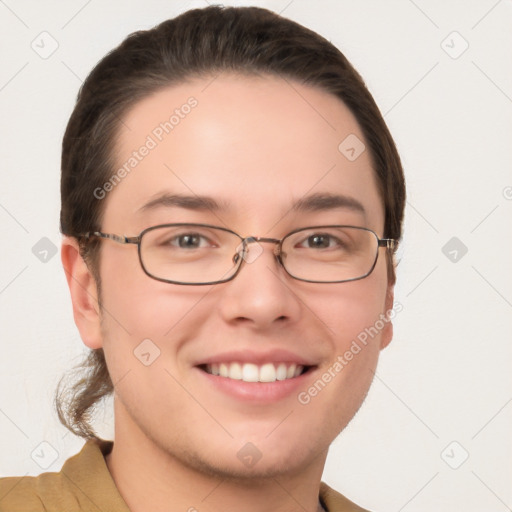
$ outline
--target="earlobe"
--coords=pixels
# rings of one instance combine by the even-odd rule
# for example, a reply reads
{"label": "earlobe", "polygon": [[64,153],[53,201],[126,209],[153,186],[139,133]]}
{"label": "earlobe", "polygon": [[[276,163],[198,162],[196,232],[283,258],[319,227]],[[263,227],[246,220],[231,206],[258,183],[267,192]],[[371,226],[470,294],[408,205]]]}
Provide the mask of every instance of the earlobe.
{"label": "earlobe", "polygon": [[61,258],[70,292],[72,303],[74,320],[80,333],[82,339],[85,345],[92,349],[97,349],[102,347],[100,315],[96,282],[79,251],[78,241],[74,238],[65,236],[63,239],[61,249]]}
{"label": "earlobe", "polygon": [[[381,350],[387,347],[391,341],[393,337],[393,325],[391,319],[388,319],[382,331],[381,336]],[[394,285],[388,285],[386,294],[385,307],[385,314],[388,315],[388,312],[393,309],[394,301]]]}

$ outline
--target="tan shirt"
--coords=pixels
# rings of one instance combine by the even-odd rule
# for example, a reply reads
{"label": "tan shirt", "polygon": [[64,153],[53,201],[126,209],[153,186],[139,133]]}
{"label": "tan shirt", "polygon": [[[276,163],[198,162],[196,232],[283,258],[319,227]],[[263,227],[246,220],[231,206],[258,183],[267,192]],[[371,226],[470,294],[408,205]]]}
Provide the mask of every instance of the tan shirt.
{"label": "tan shirt", "polygon": [[[89,440],[79,453],[69,458],[64,464],[60,472],[47,472],[35,477],[12,477],[0,478],[0,512],[131,512],[122,498],[110,474],[103,457],[112,450],[113,442]],[[321,481],[320,500],[327,512],[368,512],[353,503]]]}

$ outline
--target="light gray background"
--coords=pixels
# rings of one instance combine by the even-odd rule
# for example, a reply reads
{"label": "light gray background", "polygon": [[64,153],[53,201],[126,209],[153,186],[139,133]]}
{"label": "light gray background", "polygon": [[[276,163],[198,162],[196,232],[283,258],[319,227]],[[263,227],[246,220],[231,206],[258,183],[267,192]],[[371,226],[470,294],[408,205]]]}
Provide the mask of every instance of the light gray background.
{"label": "light gray background", "polygon": [[[512,278],[510,259],[512,244],[512,2],[503,0],[459,1],[337,1],[271,0],[224,3],[228,5],[256,5],[269,8],[316,30],[341,49],[365,78],[396,140],[405,168],[408,191],[404,241],[401,247],[396,299],[404,308],[395,320],[395,339],[384,352],[369,397],[352,423],[332,445],[323,480],[365,507],[381,511],[504,511],[512,508],[512,436],[511,334]],[[0,140],[2,145],[0,201],[1,248],[0,285],[1,336],[0,476],[42,473],[41,463],[54,472],[84,444],[61,427],[51,407],[55,386],[64,371],[78,362],[84,350],[73,322],[70,301],[59,254],[44,254],[46,236],[58,248],[60,142],[80,84],[97,61],[132,31],[150,27],[189,8],[207,6],[206,1],[30,1],[0,0],[0,36],[2,52],[0,71]],[[45,60],[37,53],[51,50],[51,39],[42,32],[47,31],[58,43],[58,49]],[[113,429],[108,413],[102,434],[110,436]]]}

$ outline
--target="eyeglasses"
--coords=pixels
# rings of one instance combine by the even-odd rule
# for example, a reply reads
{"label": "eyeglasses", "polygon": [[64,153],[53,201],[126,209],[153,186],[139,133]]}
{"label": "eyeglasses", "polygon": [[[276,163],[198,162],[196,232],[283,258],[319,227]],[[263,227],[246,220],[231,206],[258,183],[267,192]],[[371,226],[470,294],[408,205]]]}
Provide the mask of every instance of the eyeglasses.
{"label": "eyeglasses", "polygon": [[281,240],[263,237],[243,237],[226,228],[204,224],[181,223],[154,226],[143,230],[138,236],[129,237],[95,231],[83,234],[85,238],[96,237],[107,239],[123,244],[137,244],[141,267],[150,278],[169,283],[187,285],[205,285],[222,283],[233,279],[241,269],[242,261],[252,262],[264,251],[260,243],[275,243],[274,255],[287,273],[294,279],[315,283],[338,283],[357,280],[367,277],[373,270],[376,264],[380,246],[391,250],[399,243],[393,239],[380,239],[374,231],[361,227],[341,225],[316,226],[297,229],[289,233]]}

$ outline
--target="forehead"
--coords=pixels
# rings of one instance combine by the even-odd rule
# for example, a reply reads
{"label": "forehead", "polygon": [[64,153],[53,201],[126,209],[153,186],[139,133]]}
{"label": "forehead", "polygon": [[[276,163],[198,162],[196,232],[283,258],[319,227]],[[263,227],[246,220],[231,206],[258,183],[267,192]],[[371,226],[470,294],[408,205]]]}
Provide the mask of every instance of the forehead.
{"label": "forehead", "polygon": [[164,213],[170,208],[143,208],[163,194],[214,197],[221,207],[218,218],[235,228],[237,223],[259,220],[266,229],[292,210],[292,204],[311,194],[337,194],[356,200],[364,206],[365,216],[358,221],[379,230],[383,217],[383,209],[378,193],[369,153],[363,150],[364,139],[357,122],[349,110],[338,98],[316,87],[306,86],[284,78],[271,76],[257,77],[222,74],[216,77],[193,80],[161,90],[139,102],[125,114],[117,139],[115,174],[120,168],[125,171],[108,194],[103,227],[107,224],[129,230],[147,227],[152,222],[180,222],[187,209],[174,206],[171,215]]}

